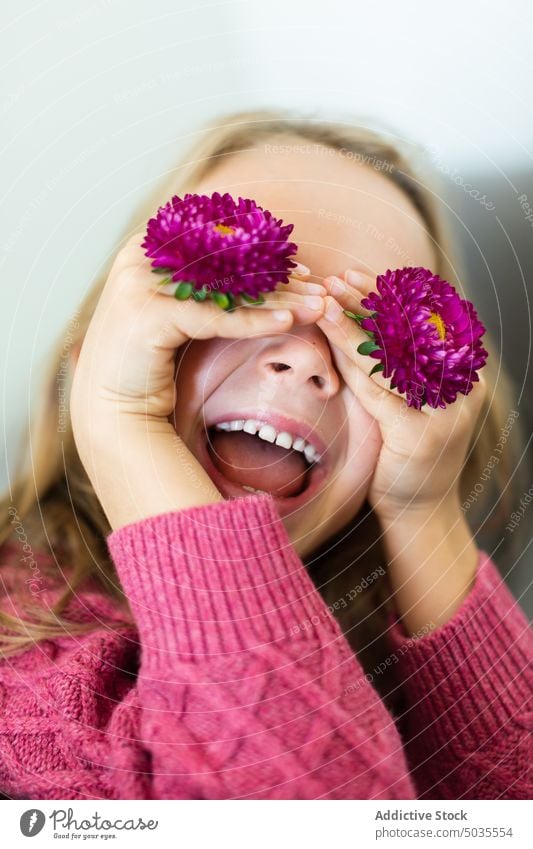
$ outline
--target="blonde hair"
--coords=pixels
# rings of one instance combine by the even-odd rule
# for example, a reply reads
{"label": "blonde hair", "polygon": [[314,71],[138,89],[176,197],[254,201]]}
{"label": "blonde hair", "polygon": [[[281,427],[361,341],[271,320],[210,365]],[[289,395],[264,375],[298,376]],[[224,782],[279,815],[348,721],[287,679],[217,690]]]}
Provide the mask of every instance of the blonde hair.
{"label": "blonde hair", "polygon": [[[51,553],[50,571],[57,575],[60,557],[73,566],[73,575],[58,602],[50,611],[36,608],[30,617],[21,618],[2,613],[0,619],[4,632],[0,648],[6,654],[18,651],[39,640],[92,627],[91,623],[76,625],[64,614],[69,601],[89,576],[100,582],[102,590],[123,605],[125,623],[129,621],[129,610],[118,584],[105,540],[111,529],[77,455],[70,422],[62,422],[57,390],[59,369],[65,370],[64,335],[52,356],[29,441],[8,497],[3,500],[5,519],[0,527],[0,545],[11,538],[13,530],[13,514],[7,515],[8,508],[14,509],[28,539],[35,546]],[[433,270],[465,292],[464,277],[459,268],[430,180],[411,165],[412,152],[421,161],[423,149],[387,140],[383,134],[361,126],[298,117],[288,112],[260,111],[231,114],[199,132],[199,140],[176,168],[178,179],[166,180],[136,213],[123,239],[142,228],[146,221],[172,194],[193,191],[196,183],[228,157],[238,155],[270,137],[296,136],[314,144],[342,151],[345,156],[375,169],[402,189],[418,211],[438,256],[438,266]],[[381,578],[359,593],[347,608],[334,604],[345,595],[346,587],[358,585],[358,575],[383,574],[385,561],[376,520],[366,504],[350,527],[307,561],[308,568],[325,601],[331,605],[348,638],[367,668],[386,650],[383,644],[386,586]],[[515,460],[525,439],[518,425],[513,428],[513,436],[480,492],[477,486],[489,457],[493,454],[513,407],[515,390],[497,355],[495,346],[487,333],[483,342],[490,354],[484,373],[488,383],[487,398],[475,432],[460,483],[462,500],[472,525],[486,541],[508,521],[516,485]],[[72,346],[80,346],[108,274],[108,266],[89,292],[69,328]]]}

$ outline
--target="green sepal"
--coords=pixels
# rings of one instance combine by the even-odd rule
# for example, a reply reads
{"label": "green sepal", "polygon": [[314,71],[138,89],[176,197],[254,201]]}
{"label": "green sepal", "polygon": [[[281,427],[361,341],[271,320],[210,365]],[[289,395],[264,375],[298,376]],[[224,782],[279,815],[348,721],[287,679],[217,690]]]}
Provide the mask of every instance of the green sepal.
{"label": "green sepal", "polygon": [[370,339],[360,344],[357,348],[357,352],[363,355],[367,355],[381,348],[374,341]]}
{"label": "green sepal", "polygon": [[171,277],[167,277],[158,282],[157,285],[162,286],[173,283],[172,279]]}
{"label": "green sepal", "polygon": [[243,292],[240,297],[246,302],[253,305],[259,305],[265,303],[265,298],[261,295],[255,298]]}
{"label": "green sepal", "polygon": [[223,293],[216,292],[212,292],[211,297],[214,302],[220,307],[225,310],[229,307],[231,303],[229,298],[227,294]]}
{"label": "green sepal", "polygon": [[384,364],[380,362],[375,364],[369,373],[369,376],[372,376],[373,374],[384,370]]}
{"label": "green sepal", "polygon": [[200,302],[205,301],[208,295],[208,291],[203,287],[200,289],[193,289],[192,296],[194,300]]}
{"label": "green sepal", "polygon": [[356,314],[350,311],[345,309],[344,311],[343,309],[344,314],[350,318],[354,319],[360,325],[362,320],[369,317],[370,316],[359,315],[361,314]]}
{"label": "green sepal", "polygon": [[227,292],[225,294],[229,302],[229,306],[225,309],[229,312],[230,312],[235,310],[237,305],[234,297],[231,293]]}
{"label": "green sepal", "polygon": [[193,283],[185,281],[180,281],[174,293],[174,297],[179,300],[185,300],[189,298],[193,290]]}
{"label": "green sepal", "polygon": [[154,267],[152,268],[151,269],[152,273],[159,274],[167,274],[171,272],[174,272],[176,270],[169,267]]}

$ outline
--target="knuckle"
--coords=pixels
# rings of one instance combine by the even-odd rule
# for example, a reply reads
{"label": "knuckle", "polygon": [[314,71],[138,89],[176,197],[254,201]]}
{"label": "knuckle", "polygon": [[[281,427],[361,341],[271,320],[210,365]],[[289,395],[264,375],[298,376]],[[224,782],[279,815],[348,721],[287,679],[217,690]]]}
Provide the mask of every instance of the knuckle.
{"label": "knuckle", "polygon": [[369,379],[372,385],[372,391],[374,396],[374,400],[378,403],[386,404],[394,393],[389,387],[379,383],[376,379],[375,381],[374,376]]}
{"label": "knuckle", "polygon": [[143,262],[149,262],[141,246],[142,237],[136,236],[130,239],[119,251],[116,256],[113,267],[120,268],[127,266],[137,266]]}
{"label": "knuckle", "polygon": [[144,273],[137,267],[130,264],[116,268],[116,272],[113,276],[113,288],[120,293],[126,298],[132,297],[139,289],[146,280]]}
{"label": "knuckle", "polygon": [[234,328],[235,332],[241,328],[244,330],[252,330],[256,324],[261,322],[261,319],[254,315],[253,310],[247,310],[240,316],[235,316],[235,321],[232,321],[232,314],[227,314],[225,324],[229,328]]}
{"label": "knuckle", "polygon": [[144,239],[145,233],[143,232],[136,232],[126,241],[126,246],[134,245],[138,247]]}

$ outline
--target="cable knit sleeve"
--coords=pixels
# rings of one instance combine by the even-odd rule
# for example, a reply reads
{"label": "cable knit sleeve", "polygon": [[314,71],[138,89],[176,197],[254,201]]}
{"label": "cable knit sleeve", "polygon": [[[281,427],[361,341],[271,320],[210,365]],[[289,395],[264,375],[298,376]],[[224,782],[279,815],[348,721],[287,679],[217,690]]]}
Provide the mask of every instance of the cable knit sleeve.
{"label": "cable knit sleeve", "polygon": [[143,748],[149,752],[150,776],[145,792],[156,798],[381,798],[411,798],[413,793],[396,727],[374,691],[365,680],[362,669],[291,544],[270,496],[255,496],[163,514],[119,529],[108,537],[108,545],[138,626],[141,656],[136,692]]}
{"label": "cable knit sleeve", "polygon": [[397,722],[405,737],[407,755],[420,798],[437,799],[481,798],[531,798],[533,791],[532,755],[533,633],[523,612],[502,580],[494,563],[486,551],[480,551],[475,583],[460,608],[446,624],[418,638],[409,638],[399,620],[392,617],[390,635],[395,667],[408,699],[408,710]]}

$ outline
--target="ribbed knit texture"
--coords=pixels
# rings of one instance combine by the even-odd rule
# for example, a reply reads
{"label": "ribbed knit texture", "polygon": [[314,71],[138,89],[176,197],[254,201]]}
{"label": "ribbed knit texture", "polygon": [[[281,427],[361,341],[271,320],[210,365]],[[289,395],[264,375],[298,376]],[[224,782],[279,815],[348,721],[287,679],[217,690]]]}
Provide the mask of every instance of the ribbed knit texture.
{"label": "ribbed knit texture", "polygon": [[394,654],[398,659],[396,667],[398,678],[408,696],[409,706],[400,723],[408,741],[407,754],[421,798],[435,799],[482,798],[533,798],[533,641],[531,628],[488,554],[481,551],[475,585],[457,613],[446,625],[417,640],[409,639],[400,622],[395,621],[389,632]]}
{"label": "ribbed knit texture", "polygon": [[[119,624],[120,610],[91,584],[69,606],[72,621],[97,621],[93,633],[48,640],[0,663],[0,790],[10,797],[28,799],[214,799],[237,798],[284,799],[375,799],[524,797],[529,793],[530,719],[532,638],[525,617],[502,582],[489,555],[482,551],[475,585],[457,613],[443,627],[417,640],[409,640],[398,621],[391,622],[391,649],[410,707],[396,722],[408,741],[404,751],[402,738],[292,546],[271,497],[258,495],[154,516],[116,530],[106,540],[136,623],[130,627]],[[13,614],[26,577],[15,544],[0,566],[4,587],[3,610]],[[45,607],[53,603],[60,587],[48,586],[38,599]]]}

